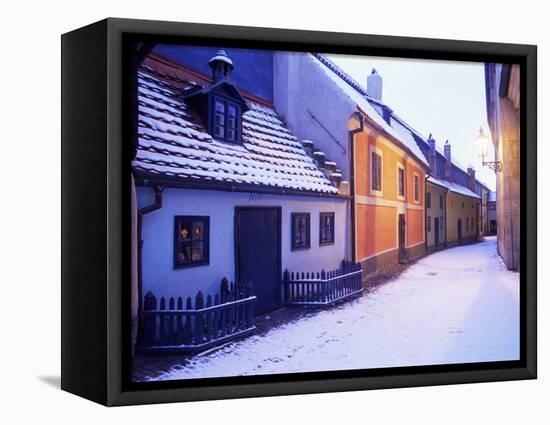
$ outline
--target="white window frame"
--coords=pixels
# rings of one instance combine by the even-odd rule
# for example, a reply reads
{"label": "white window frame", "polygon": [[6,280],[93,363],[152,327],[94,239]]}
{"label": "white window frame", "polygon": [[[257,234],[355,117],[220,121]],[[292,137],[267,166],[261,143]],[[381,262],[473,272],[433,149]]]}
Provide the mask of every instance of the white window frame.
{"label": "white window frame", "polygon": [[[369,150],[369,191],[370,195],[375,196],[383,196],[383,173],[384,163],[383,150],[373,145],[370,145]],[[372,157],[372,153],[375,153],[379,155],[381,159],[380,174],[380,190],[376,190],[372,189],[372,173],[373,169],[372,168],[373,164]]]}
{"label": "white window frame", "polygon": [[[397,183],[396,185],[396,189],[397,199],[404,200],[405,200],[406,196],[406,173],[405,168],[401,163],[397,163],[396,178]],[[403,170],[403,195],[399,195],[399,170]]]}

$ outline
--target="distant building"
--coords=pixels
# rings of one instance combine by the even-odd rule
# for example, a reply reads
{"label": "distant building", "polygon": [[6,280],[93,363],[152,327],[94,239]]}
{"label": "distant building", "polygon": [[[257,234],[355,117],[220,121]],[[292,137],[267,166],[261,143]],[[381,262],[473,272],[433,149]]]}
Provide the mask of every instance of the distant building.
{"label": "distant building", "polygon": [[520,72],[519,65],[501,64],[485,64],[486,104],[489,125],[495,150],[495,160],[502,162],[502,171],[496,173],[496,191],[498,195],[496,201],[498,251],[508,269],[520,271],[520,118],[519,114],[520,96]]}
{"label": "distant building", "polygon": [[494,191],[490,191],[487,201],[487,211],[488,209],[487,218],[487,235],[497,235],[497,213],[496,208],[497,200],[496,202],[497,197],[497,193]]}
{"label": "distant building", "polygon": [[300,138],[308,136],[315,140],[315,147],[323,150],[329,157],[338,159],[345,180],[350,180],[352,231],[351,242],[353,258],[361,263],[364,273],[371,274],[425,254],[425,180],[428,164],[410,131],[397,120],[376,110],[381,103],[382,79],[375,70],[368,76],[367,89],[356,82],[324,55],[312,54],[277,52],[274,61],[274,104],[280,114],[293,132]]}

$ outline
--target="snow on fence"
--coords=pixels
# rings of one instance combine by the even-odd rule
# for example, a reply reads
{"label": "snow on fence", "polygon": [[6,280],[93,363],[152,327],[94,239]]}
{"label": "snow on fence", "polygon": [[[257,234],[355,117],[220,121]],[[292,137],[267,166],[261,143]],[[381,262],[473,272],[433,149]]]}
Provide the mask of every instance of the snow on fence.
{"label": "snow on fence", "polygon": [[340,268],[326,271],[322,270],[316,273],[312,272],[290,272],[286,270],[283,277],[283,286],[285,294],[285,303],[288,305],[304,305],[327,306],[342,300],[359,295],[363,291],[361,279],[362,270],[360,263],[354,263],[343,261]]}
{"label": "snow on fence", "polygon": [[159,306],[155,297],[150,291],[145,295],[142,316],[142,334],[140,348],[140,352],[199,352],[234,339],[248,335],[256,329],[253,323],[253,305],[257,297],[252,295],[252,286],[230,283],[225,277],[221,283],[221,294],[217,294],[213,297],[209,295],[205,298],[201,291],[196,294],[194,308],[191,296],[187,297],[184,309],[182,297],[178,297],[176,301],[172,296],[168,300],[168,306],[165,298],[161,296]]}

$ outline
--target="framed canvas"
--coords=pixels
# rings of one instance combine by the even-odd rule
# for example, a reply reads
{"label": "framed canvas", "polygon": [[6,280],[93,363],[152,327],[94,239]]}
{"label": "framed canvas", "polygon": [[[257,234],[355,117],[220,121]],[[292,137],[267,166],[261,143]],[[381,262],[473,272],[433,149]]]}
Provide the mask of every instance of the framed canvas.
{"label": "framed canvas", "polygon": [[525,379],[536,379],[536,46],[118,19],[108,19],[62,35],[62,389],[106,405],[119,405]]}

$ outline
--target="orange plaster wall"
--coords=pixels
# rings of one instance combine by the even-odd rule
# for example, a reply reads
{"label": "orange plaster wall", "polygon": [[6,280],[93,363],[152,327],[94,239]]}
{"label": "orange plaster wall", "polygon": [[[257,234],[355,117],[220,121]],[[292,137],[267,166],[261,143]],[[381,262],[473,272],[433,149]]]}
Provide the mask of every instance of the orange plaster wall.
{"label": "orange plaster wall", "polygon": [[357,258],[362,259],[372,256],[380,252],[397,248],[397,208],[382,206],[366,205],[358,204],[356,209],[357,221],[357,243],[356,247],[357,251]]}
{"label": "orange plaster wall", "polygon": [[418,244],[424,242],[424,215],[422,210],[412,209],[408,208],[406,211],[407,227],[407,247]]}
{"label": "orange plaster wall", "polygon": [[[354,142],[355,164],[355,194],[371,199],[375,198],[377,202],[391,201],[393,205],[400,202],[402,211],[406,211],[407,217],[407,247],[424,241],[424,215],[422,210],[406,209],[405,204],[412,204],[423,208],[425,196],[425,171],[416,161],[407,158],[407,154],[399,148],[395,149],[388,146],[389,141],[383,142],[381,136],[374,137],[372,133],[363,132],[355,135]],[[358,202],[356,206],[356,253],[359,260],[393,249],[397,249],[398,219],[397,221],[398,207],[385,205],[365,205]],[[382,169],[382,196],[373,196],[370,191],[370,148],[371,144],[382,151],[383,160]],[[399,163],[405,168],[405,199],[398,198],[397,168]],[[414,202],[414,173],[419,175],[419,203]]]}
{"label": "orange plaster wall", "polygon": [[389,148],[386,143],[381,142],[381,135],[376,138],[364,132],[356,135],[354,143],[355,157],[355,191],[357,195],[370,196],[370,164],[371,160],[370,151],[370,145],[374,146],[382,151],[383,158],[382,177],[382,189],[383,193],[381,198],[393,201],[403,201],[398,196],[397,172],[398,164],[401,164],[405,170],[406,177],[405,182],[405,201],[412,204],[414,201],[413,174],[417,173],[419,177],[420,188],[418,205],[422,206],[424,203],[424,197],[425,173],[422,167],[411,161],[406,161],[406,154]]}

